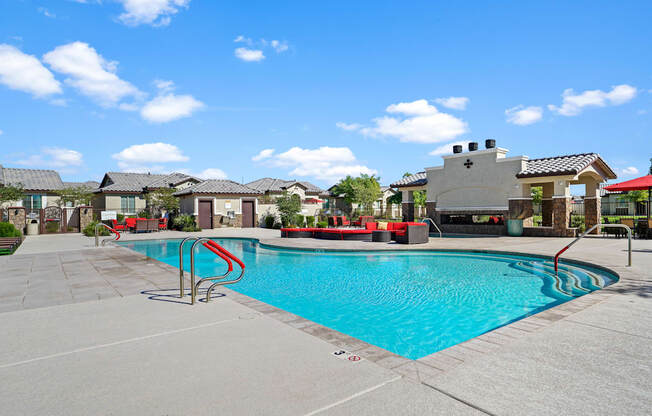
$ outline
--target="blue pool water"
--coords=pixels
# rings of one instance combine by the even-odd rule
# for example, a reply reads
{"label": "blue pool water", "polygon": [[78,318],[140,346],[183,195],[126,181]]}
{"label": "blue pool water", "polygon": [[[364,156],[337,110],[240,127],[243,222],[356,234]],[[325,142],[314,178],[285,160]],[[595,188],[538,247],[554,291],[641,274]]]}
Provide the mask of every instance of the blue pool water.
{"label": "blue pool water", "polygon": [[[246,270],[245,279],[229,288],[405,357],[417,359],[474,337],[491,330],[613,283],[618,278],[601,270],[561,264],[559,278],[555,279],[551,264],[541,259],[522,256],[433,251],[416,253],[394,252],[315,253],[262,247],[255,240],[239,239],[214,239],[245,262]],[[151,240],[120,243],[126,247],[178,268],[178,249],[180,240]],[[207,277],[223,274],[227,270],[224,262],[202,247],[196,255],[198,276]],[[187,244],[184,268],[188,271],[190,244]],[[238,266],[234,264],[235,276],[239,274]],[[178,281],[170,281],[170,287],[178,285]]]}

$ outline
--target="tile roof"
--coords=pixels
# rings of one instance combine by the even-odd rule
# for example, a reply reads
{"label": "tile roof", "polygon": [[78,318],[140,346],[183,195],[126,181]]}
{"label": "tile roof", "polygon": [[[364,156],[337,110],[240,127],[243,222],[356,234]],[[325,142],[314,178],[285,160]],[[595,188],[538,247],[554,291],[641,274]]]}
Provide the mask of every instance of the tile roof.
{"label": "tile roof", "polygon": [[205,194],[262,194],[262,192],[245,185],[229,180],[206,180],[174,193],[175,196],[187,195],[196,193]]}
{"label": "tile roof", "polygon": [[20,184],[26,190],[54,191],[63,189],[64,185],[58,173],[53,170],[27,169],[13,168],[5,168],[0,165],[1,177],[1,183],[4,185],[16,185]]}
{"label": "tile roof", "polygon": [[100,183],[96,181],[76,182],[67,182],[63,181],[64,187],[70,188],[83,187],[85,187],[94,190],[98,188],[100,184]]}
{"label": "tile roof", "polygon": [[584,153],[582,154],[577,154],[553,157],[528,160],[525,169],[518,173],[515,177],[520,178],[565,175],[576,175],[596,161],[600,163],[602,170],[604,170],[608,177],[616,178],[615,174],[597,153]]}
{"label": "tile roof", "polygon": [[188,175],[176,172],[169,174],[156,174],[142,173],[120,172],[107,172],[97,192],[142,192],[143,188],[147,187],[152,189],[168,187],[170,183],[176,185],[188,179],[200,180]]}
{"label": "tile roof", "polygon": [[296,183],[301,185],[306,188],[306,193],[325,193],[322,189],[311,183],[306,181],[286,180],[271,178],[262,178],[255,181],[245,184],[249,187],[265,193],[266,192],[281,192]]}
{"label": "tile roof", "polygon": [[427,177],[425,172],[418,172],[416,174],[402,178],[398,181],[395,182],[390,185],[392,187],[397,187],[418,186],[422,186],[427,184]]}

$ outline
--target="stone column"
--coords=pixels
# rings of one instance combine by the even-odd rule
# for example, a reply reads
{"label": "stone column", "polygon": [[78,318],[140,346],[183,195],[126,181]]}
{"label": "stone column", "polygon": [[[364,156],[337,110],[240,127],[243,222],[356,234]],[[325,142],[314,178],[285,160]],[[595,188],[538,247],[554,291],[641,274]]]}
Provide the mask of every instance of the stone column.
{"label": "stone column", "polygon": [[564,237],[568,236],[572,236],[569,229],[572,207],[570,197],[560,196],[555,196],[553,199],[553,229],[556,235]]}
{"label": "stone column", "polygon": [[402,218],[403,222],[414,222],[414,212],[415,206],[413,196],[413,191],[403,191],[402,198]]}
{"label": "stone column", "polygon": [[[585,225],[587,230],[591,227],[601,222],[601,200],[599,194],[599,183],[592,178],[586,182],[585,187],[584,209],[585,221]],[[591,234],[599,234],[600,230],[598,226]]]}
{"label": "stone column", "polygon": [[93,208],[90,206],[79,206],[79,220],[80,232],[93,221]]}
{"label": "stone column", "polygon": [[21,231],[21,233],[25,233],[26,221],[26,210],[22,207],[7,207],[8,215],[8,222],[14,225],[17,230]]}
{"label": "stone column", "polygon": [[547,183],[542,185],[543,191],[541,208],[542,216],[542,226],[550,227],[552,226],[553,208],[553,202],[552,198],[554,190],[553,183]]}
{"label": "stone column", "polygon": [[[439,225],[439,222],[437,221],[436,212],[436,202],[434,201],[426,201],[426,216],[431,219],[436,223]],[[429,227],[431,231],[436,231],[435,227],[430,224],[429,223]]]}

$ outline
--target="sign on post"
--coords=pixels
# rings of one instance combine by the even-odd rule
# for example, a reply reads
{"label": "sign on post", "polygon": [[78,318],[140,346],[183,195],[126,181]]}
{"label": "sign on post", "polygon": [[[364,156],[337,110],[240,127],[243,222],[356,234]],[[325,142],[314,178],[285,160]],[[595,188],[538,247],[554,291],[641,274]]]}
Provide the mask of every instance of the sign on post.
{"label": "sign on post", "polygon": [[101,211],[101,219],[102,221],[113,220],[117,220],[117,212],[115,211]]}

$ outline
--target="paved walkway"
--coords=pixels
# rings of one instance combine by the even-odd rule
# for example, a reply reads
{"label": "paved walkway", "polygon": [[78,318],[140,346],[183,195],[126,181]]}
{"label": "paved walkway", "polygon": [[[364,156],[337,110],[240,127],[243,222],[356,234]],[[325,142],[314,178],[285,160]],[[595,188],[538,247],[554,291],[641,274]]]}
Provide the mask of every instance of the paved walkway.
{"label": "paved walkway", "polygon": [[[421,360],[398,359],[374,347],[225,289],[214,302],[189,307],[172,296],[178,284],[178,270],[119,247],[92,248],[92,239],[71,235],[29,237],[15,255],[0,257],[0,313],[0,380],[0,408],[8,414],[420,414],[494,414],[498,415],[547,414],[647,414],[651,405],[652,355],[652,241],[634,240],[633,268],[626,268],[626,240],[586,239],[572,248],[566,256],[612,268],[622,276],[619,283],[484,336]],[[500,250],[550,255],[569,240],[560,238],[497,238],[431,239],[430,243],[409,248]],[[307,249],[320,248],[391,249],[407,247],[385,244],[277,238],[278,231],[224,229],[202,233],[213,236],[247,236],[260,238],[263,244],[286,245]],[[331,355],[340,347],[366,358],[355,364]],[[124,236],[128,239],[181,237],[178,232]]]}

